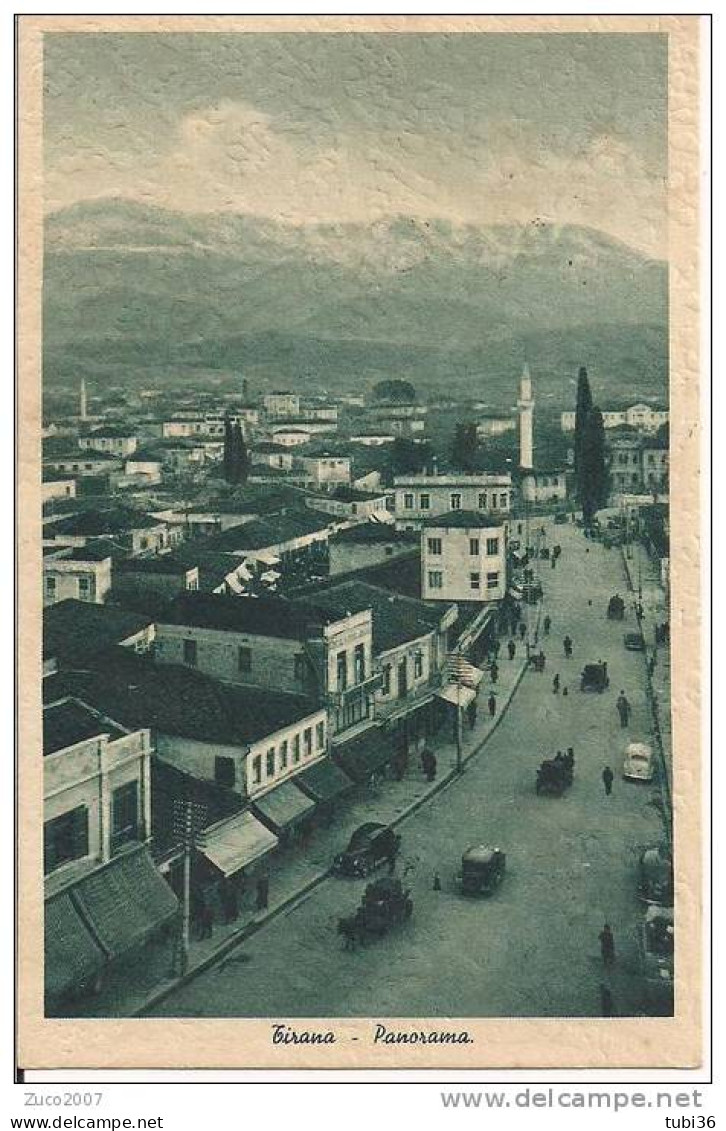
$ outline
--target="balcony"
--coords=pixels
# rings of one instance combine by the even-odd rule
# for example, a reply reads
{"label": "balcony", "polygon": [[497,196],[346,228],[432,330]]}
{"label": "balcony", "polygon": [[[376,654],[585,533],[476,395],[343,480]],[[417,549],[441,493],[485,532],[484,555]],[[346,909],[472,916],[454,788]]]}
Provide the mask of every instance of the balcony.
{"label": "balcony", "polygon": [[364,694],[371,694],[381,687],[383,678],[382,673],[371,673],[361,681],[353,684],[344,690],[331,691],[328,696],[328,702],[330,706],[338,708],[345,707],[351,700],[359,697]]}

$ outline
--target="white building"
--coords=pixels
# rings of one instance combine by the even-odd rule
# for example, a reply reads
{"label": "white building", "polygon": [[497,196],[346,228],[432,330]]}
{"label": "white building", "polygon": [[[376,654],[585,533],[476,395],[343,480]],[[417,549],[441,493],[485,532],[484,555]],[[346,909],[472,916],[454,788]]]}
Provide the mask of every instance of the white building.
{"label": "white building", "polygon": [[70,598],[92,603],[103,604],[112,584],[112,560],[109,555],[84,548],[76,548],[70,551],[63,550],[59,556],[45,556],[43,562],[43,605],[53,604]]}
{"label": "white building", "polygon": [[351,478],[351,463],[350,458],[335,451],[326,450],[310,453],[302,451],[296,455],[296,467],[300,469],[309,483],[313,488],[320,487],[331,489],[337,486],[346,486],[350,484]]}
{"label": "white building", "polygon": [[264,410],[268,418],[293,418],[300,415],[301,401],[300,395],[287,391],[275,391],[264,396],[263,401]]}
{"label": "white building", "polygon": [[79,437],[78,443],[80,448],[86,450],[104,452],[114,456],[124,458],[133,453],[139,444],[136,434],[119,426],[102,426],[91,431],[89,435]]}
{"label": "white building", "polygon": [[486,415],[479,418],[476,423],[477,437],[480,439],[486,439],[487,437],[498,436],[515,431],[517,427],[517,419],[513,416],[500,416]]}
{"label": "white building", "polygon": [[422,598],[426,600],[492,602],[504,599],[507,587],[506,548],[507,533],[505,523],[496,524],[491,516],[474,511],[461,511],[427,521],[421,533],[422,583]]}
{"label": "white building", "polygon": [[462,511],[475,511],[480,514],[496,516],[508,515],[511,507],[512,481],[510,474],[498,475],[479,473],[471,474],[457,473],[442,475],[416,474],[396,477],[394,481],[394,511],[396,528],[400,530],[418,530],[427,519],[437,516]]}
{"label": "white building", "polygon": [[[632,427],[643,431],[654,432],[663,425],[669,423],[669,410],[648,405],[644,403],[639,403],[625,409],[602,411],[603,422],[606,429],[624,426]],[[574,431],[576,415],[575,411],[566,411],[561,414],[561,428],[563,432]]]}

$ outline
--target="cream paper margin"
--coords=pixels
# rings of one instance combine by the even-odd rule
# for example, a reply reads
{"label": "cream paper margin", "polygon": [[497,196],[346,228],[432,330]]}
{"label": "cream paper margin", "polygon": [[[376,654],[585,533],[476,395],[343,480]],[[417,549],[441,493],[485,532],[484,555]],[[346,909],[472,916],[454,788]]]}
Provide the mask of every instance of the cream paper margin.
{"label": "cream paper margin", "polygon": [[[462,1069],[497,1068],[688,1068],[702,1065],[702,855],[700,733],[699,423],[700,331],[699,288],[699,18],[695,16],[310,16],[108,16],[22,16],[18,18],[18,193],[19,235],[17,331],[18,555],[18,874],[17,1063],[23,1069],[99,1068]],[[666,33],[669,38],[669,182],[672,640],[673,787],[677,858],[676,1013],[674,1018],[558,1020],[461,1019],[476,1043],[462,1046],[373,1046],[374,1019],[310,1019],[314,1029],[334,1028],[339,1042],[332,1046],[273,1046],[268,1020],[60,1020],[43,1018],[43,941],[41,655],[40,421],[42,232],[42,40],[45,32],[130,32],[178,32],[411,32]],[[457,1024],[443,1018],[384,1020],[400,1031]]]}

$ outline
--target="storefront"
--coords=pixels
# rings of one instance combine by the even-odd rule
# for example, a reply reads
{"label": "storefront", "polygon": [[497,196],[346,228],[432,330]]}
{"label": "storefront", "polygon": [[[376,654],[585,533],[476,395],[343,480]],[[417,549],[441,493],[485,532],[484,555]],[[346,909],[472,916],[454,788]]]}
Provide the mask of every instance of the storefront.
{"label": "storefront", "polygon": [[339,766],[326,757],[321,759],[295,777],[296,785],[308,795],[317,805],[316,817],[324,823],[331,818],[337,800],[354,788],[355,783]]}
{"label": "storefront", "polygon": [[367,783],[374,777],[385,772],[395,755],[391,734],[379,725],[373,725],[344,743],[334,745],[332,755],[348,777],[357,783]]}
{"label": "storefront", "polygon": [[315,801],[299,788],[294,781],[285,781],[252,802],[251,808],[256,817],[279,838],[280,846],[287,846],[293,842],[297,834],[304,836],[306,831],[310,829],[316,806]]}

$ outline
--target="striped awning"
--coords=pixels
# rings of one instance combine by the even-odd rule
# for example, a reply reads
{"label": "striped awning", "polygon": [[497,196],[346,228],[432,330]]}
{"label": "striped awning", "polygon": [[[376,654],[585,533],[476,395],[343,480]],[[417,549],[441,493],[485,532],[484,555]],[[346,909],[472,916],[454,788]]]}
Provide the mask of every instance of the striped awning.
{"label": "striped awning", "polygon": [[324,757],[296,776],[296,784],[317,801],[330,801],[351,789],[354,784],[341,768],[328,758]]}
{"label": "striped awning", "polygon": [[315,802],[299,789],[293,781],[286,781],[252,802],[252,809],[274,832],[279,833],[290,829],[312,814],[315,808]]}
{"label": "striped awning", "polygon": [[455,684],[451,683],[443,686],[436,693],[437,697],[451,704],[465,709],[473,702],[476,697],[476,692],[471,688],[461,684]]}
{"label": "striped awning", "polygon": [[89,931],[71,897],[70,891],[65,890],[45,903],[45,995],[50,1001],[60,1000],[73,992],[82,994],[91,990],[96,978],[106,964],[107,956]]}

